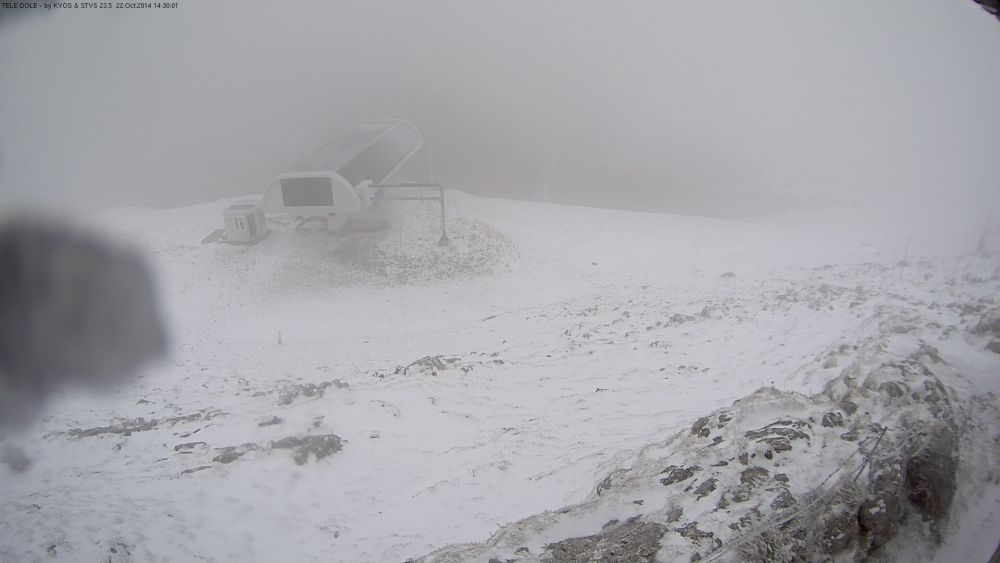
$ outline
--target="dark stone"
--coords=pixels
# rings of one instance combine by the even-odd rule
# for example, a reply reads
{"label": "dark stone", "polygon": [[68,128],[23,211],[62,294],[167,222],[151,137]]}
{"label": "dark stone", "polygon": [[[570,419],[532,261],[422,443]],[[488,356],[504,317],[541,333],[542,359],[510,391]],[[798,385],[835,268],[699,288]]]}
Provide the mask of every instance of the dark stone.
{"label": "dark stone", "polygon": [[773,423],[763,428],[746,432],[746,437],[750,439],[756,439],[760,441],[768,437],[777,436],[785,439],[786,443],[791,440],[802,439],[809,440],[809,435],[802,431],[792,427],[793,425],[799,428],[805,427],[809,424],[803,421],[780,421],[782,422]]}
{"label": "dark stone", "polygon": [[778,510],[792,507],[797,503],[796,499],[786,490],[782,490],[779,494],[770,504],[770,507],[775,510]]}
{"label": "dark stone", "polygon": [[246,443],[239,446],[232,446],[219,449],[220,453],[213,458],[213,461],[224,464],[230,463],[242,457],[247,453],[258,449],[257,445],[253,443]]}
{"label": "dark stone", "polygon": [[698,487],[695,488],[694,493],[699,500],[710,494],[716,489],[717,483],[717,478],[709,478],[701,483]]}
{"label": "dark stone", "polygon": [[948,515],[955,495],[957,483],[955,479],[958,467],[957,437],[951,427],[945,424],[937,424],[933,428],[920,449],[907,460],[905,468],[905,485],[907,497],[925,521],[930,522],[940,542],[940,529]]}
{"label": "dark stone", "polygon": [[741,483],[753,487],[765,481],[769,475],[769,471],[763,467],[753,466],[743,470],[741,473]]}
{"label": "dark stone", "polygon": [[987,344],[986,348],[987,350],[1000,355],[1000,340],[994,340]]}
{"label": "dark stone", "polygon": [[824,414],[821,422],[821,426],[830,428],[837,427],[844,427],[844,418],[842,414],[836,411],[832,411]]}
{"label": "dark stone", "polygon": [[271,443],[271,447],[275,449],[291,449],[295,451],[294,460],[299,465],[303,465],[308,459],[311,453],[319,460],[340,451],[343,446],[343,440],[335,434],[328,434],[324,435],[290,436]]}
{"label": "dark stone", "polygon": [[683,481],[692,477],[699,468],[696,466],[685,468],[678,466],[669,466],[662,471],[661,474],[667,473],[666,477],[660,479],[661,484],[668,485]]}
{"label": "dark stone", "polygon": [[789,440],[784,437],[775,437],[771,438],[767,438],[760,441],[767,444],[772,448],[775,453],[790,451],[792,447]]}
{"label": "dark stone", "polygon": [[679,521],[683,514],[683,509],[679,506],[673,505],[667,512],[663,517],[667,523],[673,523]]}
{"label": "dark stone", "polygon": [[697,522],[691,522],[674,530],[683,537],[692,541],[699,543],[704,540],[710,540],[714,538],[714,533],[701,530],[697,527]]}
{"label": "dark stone", "polygon": [[978,335],[989,335],[1000,339],[1000,310],[994,309],[983,315],[977,325],[972,330],[972,332]]}
{"label": "dark stone", "polygon": [[197,448],[202,448],[207,447],[207,442],[197,441],[195,442],[191,442],[175,445],[174,450],[176,452],[186,453],[191,451]]}
{"label": "dark stone", "polygon": [[886,394],[891,398],[899,398],[904,396],[908,391],[907,387],[903,382],[887,381],[880,384],[878,390],[881,392]]}
{"label": "dark stone", "polygon": [[832,555],[842,551],[856,541],[859,533],[857,515],[856,511],[839,504],[838,508],[823,519],[820,535],[820,541],[822,553]]}
{"label": "dark stone", "polygon": [[740,454],[739,455],[739,460],[741,464],[746,465],[748,464],[749,460],[749,456],[748,452],[744,452]]}
{"label": "dark stone", "polygon": [[731,498],[732,502],[739,503],[747,502],[752,496],[752,488],[748,486],[742,485],[734,488],[731,493]]}
{"label": "dark stone", "polygon": [[558,563],[573,563],[596,562],[606,563],[653,562],[660,548],[660,540],[668,529],[660,524],[641,521],[637,518],[633,518],[623,524],[607,527],[599,534],[578,538],[571,538],[547,545],[546,549],[551,561]]}
{"label": "dark stone", "polygon": [[693,425],[691,431],[692,434],[702,437],[708,437],[710,434],[710,428],[709,430],[708,425],[710,418],[708,417],[702,417],[697,420]]}
{"label": "dark stone", "polygon": [[883,545],[893,538],[899,529],[902,512],[902,507],[899,499],[903,480],[903,469],[898,460],[874,461],[871,472],[868,496],[861,504],[857,515],[861,536],[865,539],[868,553]]}

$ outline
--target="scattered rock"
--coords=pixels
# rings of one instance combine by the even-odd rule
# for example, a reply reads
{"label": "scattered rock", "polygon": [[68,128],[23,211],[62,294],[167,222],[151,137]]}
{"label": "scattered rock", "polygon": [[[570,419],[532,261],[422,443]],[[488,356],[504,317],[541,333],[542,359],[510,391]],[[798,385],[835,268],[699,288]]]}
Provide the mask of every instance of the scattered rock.
{"label": "scattered rock", "polygon": [[174,450],[175,452],[184,453],[188,453],[192,451],[196,448],[202,449],[207,448],[207,442],[197,441],[195,442],[191,442],[175,445]]}
{"label": "scattered rock", "polygon": [[701,437],[708,437],[710,434],[710,428],[709,430],[708,425],[710,418],[708,417],[702,417],[697,420],[693,425],[691,431],[692,435],[697,435]]}
{"label": "scattered rock", "polygon": [[280,389],[277,401],[279,405],[289,405],[299,397],[314,398],[318,398],[323,396],[326,389],[335,383],[328,381],[324,381],[318,384],[310,383],[303,383],[297,384],[291,383],[287,383]]}
{"label": "scattered rock", "polygon": [[898,530],[903,512],[900,500],[900,494],[903,483],[903,466],[897,458],[875,459],[871,464],[868,495],[859,508],[857,515],[861,536],[866,542],[865,552],[869,553],[891,540]]}
{"label": "scattered rock", "polygon": [[766,481],[770,473],[766,468],[755,466],[742,470],[740,479],[741,483],[751,486],[755,486]]}
{"label": "scattered rock", "polygon": [[696,466],[685,468],[678,466],[669,466],[662,471],[661,474],[666,473],[666,477],[660,479],[661,484],[668,485],[683,481],[692,477],[695,471],[699,470],[700,468]]}
{"label": "scattered rock", "polygon": [[957,453],[957,436],[948,424],[939,423],[934,425],[918,451],[910,457],[905,466],[905,486],[908,499],[922,516],[925,521],[930,522],[940,544],[941,538],[940,531],[949,513],[957,488],[956,477],[958,466]]}
{"label": "scattered rock", "polygon": [[551,559],[546,559],[558,563],[578,563],[589,562],[616,563],[653,562],[660,548],[660,541],[667,530],[665,526],[651,522],[644,522],[635,517],[622,524],[608,526],[599,534],[578,538],[571,538],[547,545],[546,550]]}
{"label": "scattered rock", "polygon": [[229,464],[243,456],[247,453],[259,449],[259,446],[253,443],[246,443],[239,446],[231,446],[218,449],[220,453],[213,458],[214,462],[225,464]]}
{"label": "scattered rock", "polygon": [[821,426],[831,428],[844,426],[844,418],[842,414],[836,411],[832,411],[824,414],[821,422]]}
{"label": "scattered rock", "polygon": [[994,309],[987,312],[983,315],[978,323],[972,330],[973,333],[979,335],[987,335],[992,336],[995,338],[1000,338],[1000,309]]}
{"label": "scattered rock", "polygon": [[859,533],[857,511],[843,505],[839,505],[827,515],[821,523],[820,540],[820,548],[823,554],[831,555],[842,551],[856,541]]}
{"label": "scattered rock", "polygon": [[779,510],[789,508],[795,505],[797,502],[793,495],[787,490],[782,490],[776,498],[770,503],[770,507],[775,510]]}
{"label": "scattered rock", "polygon": [[713,477],[706,480],[701,483],[694,491],[695,496],[700,500],[701,499],[715,491],[717,487],[717,479]]}
{"label": "scattered rock", "polygon": [[277,449],[290,449],[295,451],[294,460],[299,465],[303,465],[312,453],[319,460],[340,451],[343,446],[343,441],[339,436],[332,434],[324,435],[292,436],[284,438],[272,443],[271,447]]}
{"label": "scattered rock", "polygon": [[683,537],[695,542],[699,543],[705,540],[710,540],[714,538],[714,534],[715,533],[701,530],[697,526],[698,522],[691,522],[674,530]]}

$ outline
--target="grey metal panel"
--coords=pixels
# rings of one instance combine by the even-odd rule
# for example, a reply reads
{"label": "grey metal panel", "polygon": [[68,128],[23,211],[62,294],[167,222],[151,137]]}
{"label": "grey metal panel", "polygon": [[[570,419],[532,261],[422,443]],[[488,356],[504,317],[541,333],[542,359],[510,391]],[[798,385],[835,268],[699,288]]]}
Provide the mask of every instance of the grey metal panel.
{"label": "grey metal panel", "polygon": [[332,183],[329,177],[312,177],[308,178],[284,178],[280,180],[283,203],[286,207],[301,206],[332,206],[334,202]]}

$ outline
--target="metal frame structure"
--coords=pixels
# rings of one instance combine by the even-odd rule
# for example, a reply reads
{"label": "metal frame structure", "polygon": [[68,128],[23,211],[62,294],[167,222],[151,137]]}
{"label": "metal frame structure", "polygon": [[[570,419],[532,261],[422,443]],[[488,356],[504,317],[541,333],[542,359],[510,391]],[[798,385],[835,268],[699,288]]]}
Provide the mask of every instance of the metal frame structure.
{"label": "metal frame structure", "polygon": [[[446,219],[444,186],[439,183],[426,183],[404,182],[392,184],[371,184],[371,188],[376,190],[375,199],[390,201],[438,201],[440,205],[440,214],[441,236],[438,242],[438,246],[444,246],[450,243],[446,228]],[[393,194],[391,191],[404,189],[428,189],[437,190],[438,195],[427,196],[423,195],[409,195]]]}

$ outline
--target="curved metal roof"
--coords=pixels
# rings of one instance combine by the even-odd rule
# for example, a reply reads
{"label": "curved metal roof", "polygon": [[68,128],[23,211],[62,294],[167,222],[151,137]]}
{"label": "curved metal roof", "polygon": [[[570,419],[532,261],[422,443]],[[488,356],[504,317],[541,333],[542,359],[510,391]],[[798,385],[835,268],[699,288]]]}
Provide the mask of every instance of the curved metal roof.
{"label": "curved metal roof", "polygon": [[364,180],[370,180],[374,183],[380,183],[390,176],[422,145],[423,139],[414,126],[405,120],[380,120],[363,122],[353,130],[318,150],[295,165],[288,173],[317,171],[336,172],[354,186]]}

